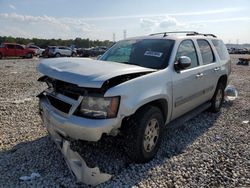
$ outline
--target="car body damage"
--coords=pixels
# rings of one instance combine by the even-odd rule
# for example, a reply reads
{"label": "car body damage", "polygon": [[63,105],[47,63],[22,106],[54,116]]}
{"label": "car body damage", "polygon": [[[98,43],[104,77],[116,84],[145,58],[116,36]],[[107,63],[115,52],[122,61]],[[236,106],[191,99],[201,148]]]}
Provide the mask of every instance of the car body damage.
{"label": "car body damage", "polygon": [[155,71],[155,69],[151,69],[138,66],[134,65],[128,65],[119,63],[94,60],[82,58],[57,58],[55,59],[46,59],[41,61],[38,66],[38,71],[43,74],[49,77],[59,80],[78,85],[79,87],[96,88],[101,88],[104,82],[112,78],[123,75],[131,75],[135,73],[146,73]]}
{"label": "car body damage", "polygon": [[113,176],[109,175],[111,174],[101,173],[98,167],[91,168],[87,166],[86,162],[84,160],[80,155],[78,152],[73,151],[70,147],[70,142],[62,137],[58,134],[52,129],[48,128],[50,135],[57,146],[63,155],[66,163],[70,170],[72,174],[76,179],[79,182],[86,183],[84,184],[95,186],[99,184],[107,181]]}
{"label": "car body damage", "polygon": [[61,93],[70,92],[68,91],[73,91],[79,94],[80,95],[85,95],[88,93],[96,93],[103,94],[109,89],[122,83],[141,76],[154,72],[155,71],[148,71],[146,72],[132,73],[118,76],[111,78],[107,80],[102,84],[101,88],[94,88],[84,87],[80,87],[75,84],[70,83],[61,81],[47,76],[43,76],[38,79],[38,81],[47,83],[48,87],[55,88],[55,92],[56,91],[60,90]]}
{"label": "car body damage", "polygon": [[[83,99],[83,97],[97,95],[104,96],[107,90],[120,84],[147,74],[155,72],[155,70],[146,69],[134,66],[126,71],[123,70],[124,74],[121,75],[113,74],[106,76],[107,80],[98,79],[100,80],[97,82],[93,82],[86,87],[83,83],[78,82],[78,84],[72,83],[70,79],[68,80],[69,77],[76,77],[77,71],[72,76],[72,72],[62,80],[59,80],[57,75],[61,72],[67,74],[64,69],[70,65],[63,65],[58,62],[57,67],[50,59],[49,62],[44,61],[39,64],[38,68],[45,76],[40,77],[37,81],[44,82],[48,85],[48,88],[37,96],[40,100],[40,112],[45,126],[58,147],[62,153],[67,164],[73,175],[76,177],[77,181],[90,185],[96,185],[109,180],[112,176],[108,174],[100,172],[99,168],[89,168],[83,158],[77,153],[70,149],[70,142],[65,139],[70,138],[92,141],[98,141],[104,133],[114,136],[118,134],[118,129],[121,125],[121,121],[116,118],[115,119],[101,120],[97,122],[94,120],[77,116],[77,111],[80,104]],[[72,129],[73,122],[81,126],[77,129]],[[47,65],[46,69],[44,66],[48,63],[52,65]],[[92,81],[91,76],[87,77]],[[99,62],[97,63],[101,64],[104,62]],[[83,126],[80,122],[84,122]],[[61,59],[65,61],[62,57]]]}

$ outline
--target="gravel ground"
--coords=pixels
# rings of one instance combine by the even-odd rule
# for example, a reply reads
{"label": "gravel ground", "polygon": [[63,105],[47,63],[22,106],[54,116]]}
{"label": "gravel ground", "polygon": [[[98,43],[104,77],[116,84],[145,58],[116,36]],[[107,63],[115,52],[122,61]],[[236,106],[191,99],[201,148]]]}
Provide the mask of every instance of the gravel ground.
{"label": "gravel ground", "polygon": [[[113,178],[99,187],[129,187],[133,186],[138,187],[250,187],[250,123],[242,123],[246,120],[250,120],[250,66],[236,66],[238,56],[232,56],[232,74],[229,81],[239,89],[239,97],[236,101],[224,103],[221,112],[216,115],[205,111],[180,127],[167,130],[161,147],[156,158],[147,164],[134,164],[129,160],[125,151],[120,147],[122,140],[111,138],[106,138],[97,143],[75,143],[74,148],[82,153],[89,166],[99,166],[101,171],[113,174]],[[85,187],[85,184],[77,184],[71,175],[60,153],[48,136],[38,114],[38,101],[35,96],[45,87],[36,81],[39,76],[36,71],[37,60],[9,59],[11,60],[0,60],[0,173],[0,187]],[[20,181],[19,178],[24,175],[29,176],[33,171],[42,175],[31,181]]]}

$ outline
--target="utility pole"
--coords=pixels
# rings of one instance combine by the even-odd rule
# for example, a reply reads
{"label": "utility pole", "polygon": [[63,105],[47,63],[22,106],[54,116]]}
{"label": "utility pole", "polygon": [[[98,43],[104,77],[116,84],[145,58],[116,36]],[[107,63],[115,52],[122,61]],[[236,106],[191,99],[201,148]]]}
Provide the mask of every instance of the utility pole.
{"label": "utility pole", "polygon": [[123,38],[126,39],[127,32],[126,28],[123,32]]}
{"label": "utility pole", "polygon": [[113,42],[117,41],[116,40],[116,37],[114,32],[113,34]]}

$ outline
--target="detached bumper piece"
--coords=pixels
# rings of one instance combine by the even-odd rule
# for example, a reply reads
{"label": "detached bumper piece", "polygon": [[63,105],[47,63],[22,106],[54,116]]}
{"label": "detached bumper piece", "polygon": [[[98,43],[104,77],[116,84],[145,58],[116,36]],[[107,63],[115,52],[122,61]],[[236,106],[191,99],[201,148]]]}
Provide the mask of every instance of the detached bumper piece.
{"label": "detached bumper piece", "polygon": [[70,169],[71,173],[76,179],[79,182],[86,183],[84,184],[95,186],[99,184],[103,183],[107,181],[113,176],[109,175],[111,174],[101,173],[98,167],[90,168],[89,168],[84,160],[79,154],[79,153],[73,151],[70,147],[70,142],[61,137],[60,135],[55,132],[50,132],[50,134],[52,138],[62,153],[67,164],[69,169]]}

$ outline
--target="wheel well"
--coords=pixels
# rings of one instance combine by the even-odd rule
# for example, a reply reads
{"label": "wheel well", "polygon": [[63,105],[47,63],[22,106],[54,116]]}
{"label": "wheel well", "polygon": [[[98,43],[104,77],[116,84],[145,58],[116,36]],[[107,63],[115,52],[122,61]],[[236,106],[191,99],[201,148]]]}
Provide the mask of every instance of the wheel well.
{"label": "wheel well", "polygon": [[168,110],[168,103],[166,99],[158,99],[153,101],[152,101],[143,105],[139,108],[138,108],[134,114],[128,117],[127,117],[122,120],[121,131],[124,131],[126,128],[127,123],[133,115],[137,112],[143,108],[144,108],[150,105],[150,106],[154,106],[159,108],[161,111],[163,116],[164,122],[164,124],[167,118]]}
{"label": "wheel well", "polygon": [[162,112],[163,117],[165,122],[167,118],[168,108],[168,103],[166,99],[158,99],[153,101],[152,101],[143,105],[139,108],[137,109],[135,113],[145,107],[150,105],[153,106],[158,107]]}
{"label": "wheel well", "polygon": [[219,79],[217,84],[218,86],[218,83],[222,83],[224,87],[225,88],[227,84],[227,75],[222,75]]}

